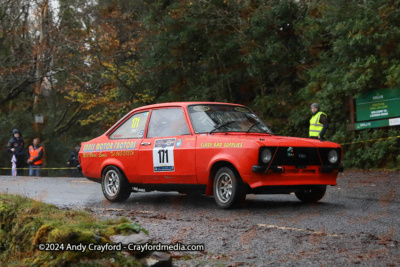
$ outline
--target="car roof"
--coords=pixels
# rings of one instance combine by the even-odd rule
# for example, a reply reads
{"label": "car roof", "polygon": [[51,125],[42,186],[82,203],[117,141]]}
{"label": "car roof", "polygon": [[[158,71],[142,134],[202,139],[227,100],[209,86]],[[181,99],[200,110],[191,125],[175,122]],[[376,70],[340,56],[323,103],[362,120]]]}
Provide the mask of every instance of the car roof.
{"label": "car roof", "polygon": [[216,105],[214,104],[227,105],[232,105],[246,107],[240,104],[229,103],[219,102],[196,101],[192,101],[190,102],[170,102],[155,104],[139,107],[130,111],[105,132],[104,135],[107,135],[118,125],[127,117],[136,112],[141,111],[145,111],[150,109],[168,107],[181,107],[185,108],[190,105],[203,104],[210,104]]}
{"label": "car roof", "polygon": [[211,104],[216,105],[214,104],[221,105],[227,105],[244,106],[240,104],[229,103],[221,102],[211,102],[203,101],[205,102],[199,101],[193,101],[191,102],[171,102],[156,104],[149,105],[140,107],[132,110],[130,113],[142,110],[149,109],[159,108],[166,107],[186,107],[190,105],[203,104]]}

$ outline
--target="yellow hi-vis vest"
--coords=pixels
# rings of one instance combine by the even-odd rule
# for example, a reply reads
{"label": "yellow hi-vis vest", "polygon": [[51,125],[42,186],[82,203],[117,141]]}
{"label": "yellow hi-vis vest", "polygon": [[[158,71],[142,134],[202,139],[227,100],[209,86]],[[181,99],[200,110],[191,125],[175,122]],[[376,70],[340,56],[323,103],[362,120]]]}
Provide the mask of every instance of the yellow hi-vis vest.
{"label": "yellow hi-vis vest", "polygon": [[328,116],[324,113],[320,111],[315,114],[314,114],[310,120],[309,137],[318,137],[323,128],[323,123],[322,125],[319,121],[322,114],[326,116],[326,117]]}

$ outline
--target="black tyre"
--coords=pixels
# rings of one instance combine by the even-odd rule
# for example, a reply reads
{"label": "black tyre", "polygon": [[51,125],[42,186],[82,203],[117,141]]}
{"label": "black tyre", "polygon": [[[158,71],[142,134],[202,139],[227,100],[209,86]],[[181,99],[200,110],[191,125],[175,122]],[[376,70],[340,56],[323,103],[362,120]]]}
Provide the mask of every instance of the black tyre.
{"label": "black tyre", "polygon": [[307,203],[311,203],[316,202],[320,200],[324,197],[326,190],[327,185],[319,185],[317,186],[312,186],[306,187],[306,188],[299,191],[295,192],[296,197],[303,202]]}
{"label": "black tyre", "polygon": [[121,171],[117,167],[113,166],[108,166],[103,172],[101,185],[104,196],[111,202],[122,202],[128,199],[131,193],[132,188],[129,182]]}
{"label": "black tyre", "polygon": [[235,205],[239,204],[244,201],[246,195],[243,189],[242,183],[240,179],[239,174],[228,167],[223,167],[219,169],[214,178],[213,188],[214,196],[216,203],[221,207],[225,209],[229,208]]}

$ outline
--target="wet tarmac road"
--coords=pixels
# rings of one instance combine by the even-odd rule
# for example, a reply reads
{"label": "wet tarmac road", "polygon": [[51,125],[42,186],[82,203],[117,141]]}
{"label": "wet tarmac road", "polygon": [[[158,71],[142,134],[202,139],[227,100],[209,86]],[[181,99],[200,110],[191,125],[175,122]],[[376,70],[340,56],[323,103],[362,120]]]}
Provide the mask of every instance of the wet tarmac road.
{"label": "wet tarmac road", "polygon": [[294,195],[248,195],[244,208],[229,210],[219,210],[212,197],[201,195],[181,195],[177,193],[133,193],[127,201],[122,203],[110,203],[103,197],[100,185],[81,178],[39,178],[0,176],[0,191],[23,195],[65,208],[78,208],[92,211],[100,217],[124,216],[141,223],[143,227],[149,230],[152,239],[163,243],[204,244],[207,250],[203,252],[172,252],[175,265],[182,266],[204,265],[237,266],[279,266],[344,266],[400,266],[400,260],[400,185],[400,174],[396,172],[344,172],[339,175],[338,186],[328,187],[326,196],[318,203],[313,205],[300,203]]}

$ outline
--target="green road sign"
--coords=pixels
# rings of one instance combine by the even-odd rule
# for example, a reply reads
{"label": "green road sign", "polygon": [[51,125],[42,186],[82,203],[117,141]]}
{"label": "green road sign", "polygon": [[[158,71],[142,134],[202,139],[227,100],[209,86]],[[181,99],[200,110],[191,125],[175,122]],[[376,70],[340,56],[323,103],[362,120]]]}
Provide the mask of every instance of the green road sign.
{"label": "green road sign", "polygon": [[400,116],[400,88],[387,88],[385,89],[378,89],[370,92],[364,93],[356,99],[356,104],[357,120],[358,122],[388,118],[391,118]]}
{"label": "green road sign", "polygon": [[394,118],[390,119],[387,119],[371,121],[355,123],[355,129],[358,130],[373,128],[377,128],[381,127],[392,126],[400,125],[400,118]]}

